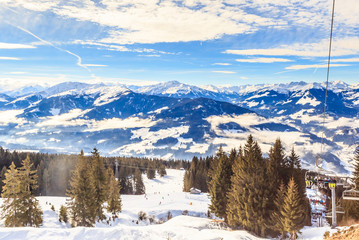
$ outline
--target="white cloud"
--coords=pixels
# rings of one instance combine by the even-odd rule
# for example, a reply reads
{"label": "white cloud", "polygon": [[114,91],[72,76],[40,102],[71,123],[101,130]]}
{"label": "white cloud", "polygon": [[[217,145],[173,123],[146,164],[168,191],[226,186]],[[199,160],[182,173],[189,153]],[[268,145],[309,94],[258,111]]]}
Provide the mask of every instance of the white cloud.
{"label": "white cloud", "polygon": [[14,57],[0,57],[0,60],[20,60],[20,58]]}
{"label": "white cloud", "polygon": [[214,65],[227,66],[231,65],[233,64],[227,63],[213,63],[215,64],[211,64]]}
{"label": "white cloud", "polygon": [[32,45],[22,44],[12,43],[8,43],[0,42],[0,49],[26,49],[37,48],[33,46]]}
{"label": "white cloud", "polygon": [[229,74],[234,74],[237,72],[231,71],[222,71],[218,70],[220,71],[211,71],[215,73]]}
{"label": "white cloud", "polygon": [[84,66],[89,67],[105,67],[108,65],[96,64],[83,64]]}
{"label": "white cloud", "polygon": [[18,75],[27,74],[27,72],[8,72],[5,74]]}
{"label": "white cloud", "polygon": [[85,131],[100,131],[110,129],[121,129],[145,127],[149,127],[153,126],[158,122],[149,118],[147,119],[143,119],[136,117],[129,117],[131,118],[123,119],[115,118],[103,120],[101,121],[96,121],[92,122],[91,126]]}
{"label": "white cloud", "polygon": [[291,62],[292,60],[281,58],[253,58],[249,59],[236,59],[237,62],[241,62],[254,63],[266,63],[283,62]]}
{"label": "white cloud", "polygon": [[58,0],[2,0],[1,2],[4,4],[6,4],[11,7],[22,7],[30,10],[37,11],[46,11],[59,4],[61,2]]}
{"label": "white cloud", "polygon": [[157,54],[149,54],[147,55],[139,55],[137,56],[151,57],[161,57],[161,55]]}
{"label": "white cloud", "polygon": [[[328,52],[329,40],[324,40],[315,43],[311,43],[301,44],[297,43],[292,45],[283,45],[275,48],[259,49],[233,50],[227,50],[223,52],[229,54],[244,55],[251,55],[274,56],[289,56],[312,57],[324,57],[328,56]],[[334,40],[332,45],[333,47],[332,52],[332,56],[336,56],[355,55],[359,54],[359,37],[346,37],[346,38]]]}
{"label": "white cloud", "polygon": [[[285,69],[290,70],[298,70],[314,68],[326,68],[329,66],[326,64],[315,64],[311,65],[293,65],[285,68]],[[331,64],[330,67],[342,67],[349,66],[351,65],[345,64]]]}
{"label": "white cloud", "polygon": [[342,59],[331,59],[331,62],[359,62],[359,58],[344,58]]}

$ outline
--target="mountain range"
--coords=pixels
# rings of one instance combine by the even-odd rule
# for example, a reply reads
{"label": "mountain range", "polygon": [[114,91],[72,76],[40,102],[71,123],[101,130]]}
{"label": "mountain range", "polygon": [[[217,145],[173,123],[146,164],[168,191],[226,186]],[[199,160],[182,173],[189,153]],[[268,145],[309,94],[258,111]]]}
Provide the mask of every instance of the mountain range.
{"label": "mountain range", "polygon": [[[321,155],[327,168],[334,171],[344,173],[352,169],[353,152],[359,141],[359,85],[351,85],[341,82],[330,82],[325,99],[325,85],[317,83],[294,82],[286,84],[271,84],[235,86],[197,86],[171,81],[149,86],[133,86],[129,85],[113,86],[72,82],[62,83],[48,88],[33,86],[11,91],[3,91],[0,95],[0,145],[6,148],[46,152],[79,153],[81,149],[88,153],[95,146],[105,155],[110,156],[133,155],[138,156],[159,157],[169,159],[191,159],[194,155],[199,156],[213,155],[221,144],[225,150],[243,145],[250,133],[259,143],[263,152],[267,153],[276,138],[280,138],[288,154],[293,146],[300,157],[305,168],[313,168],[316,156]],[[323,118],[324,102],[327,102],[325,118]]]}

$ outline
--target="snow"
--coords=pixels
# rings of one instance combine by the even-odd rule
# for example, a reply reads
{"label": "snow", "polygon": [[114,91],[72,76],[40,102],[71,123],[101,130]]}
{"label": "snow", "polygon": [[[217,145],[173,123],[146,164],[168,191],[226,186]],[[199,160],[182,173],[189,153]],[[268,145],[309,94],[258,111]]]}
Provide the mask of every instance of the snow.
{"label": "snow", "polygon": [[315,107],[316,106],[320,104],[321,102],[309,97],[308,95],[308,91],[301,99],[296,102],[296,104],[299,104],[304,105],[308,104]]}
{"label": "snow", "polygon": [[[234,240],[238,239],[253,240],[258,240],[264,238],[259,238],[243,230],[231,230],[221,226],[219,221],[207,218],[207,212],[210,199],[206,193],[202,193],[198,195],[194,195],[182,192],[183,184],[183,179],[185,171],[180,170],[166,169],[168,175],[161,178],[157,175],[155,179],[147,179],[146,175],[143,175],[146,191],[146,195],[122,195],[123,212],[119,214],[119,218],[114,221],[110,221],[109,224],[102,222],[96,223],[96,228],[77,227],[73,228],[68,224],[58,222],[58,217],[60,206],[66,204],[66,197],[37,197],[43,211],[44,222],[40,228],[27,227],[15,228],[7,228],[3,227],[3,222],[0,222],[0,240],[44,240],[53,239],[60,240],[64,239],[69,240],[76,240],[80,239],[93,240],[132,239],[136,240],[149,239],[169,239],[191,240],[195,239],[202,240],[218,239]],[[335,232],[326,226],[321,228],[313,227],[305,227],[301,232],[298,239],[315,240],[323,238],[324,232],[328,231]],[[162,220],[165,223],[151,223],[147,220],[136,223],[139,211],[144,211],[148,216],[153,215],[156,221]],[[168,210],[174,218],[167,220]],[[185,210],[189,211],[187,215],[182,214]],[[55,211],[50,209],[53,204]],[[106,213],[108,217],[111,215]]]}
{"label": "snow", "polygon": [[181,126],[179,127],[174,127],[165,129],[161,129],[157,131],[151,131],[148,127],[132,130],[131,131],[132,134],[131,139],[140,139],[143,141],[124,145],[118,148],[113,150],[110,154],[114,154],[118,153],[122,155],[129,155],[132,153],[141,154],[145,154],[147,150],[151,150],[155,148],[153,144],[157,142],[158,140],[166,138],[170,136],[174,138],[179,138],[183,134],[188,132],[190,126]]}
{"label": "snow", "polygon": [[106,87],[96,88],[88,91],[85,93],[95,94],[99,92],[100,92],[100,97],[97,98],[94,103],[94,106],[99,106],[104,105],[119,99],[121,96],[129,94],[131,92],[129,89],[118,86],[114,86],[110,87]]}

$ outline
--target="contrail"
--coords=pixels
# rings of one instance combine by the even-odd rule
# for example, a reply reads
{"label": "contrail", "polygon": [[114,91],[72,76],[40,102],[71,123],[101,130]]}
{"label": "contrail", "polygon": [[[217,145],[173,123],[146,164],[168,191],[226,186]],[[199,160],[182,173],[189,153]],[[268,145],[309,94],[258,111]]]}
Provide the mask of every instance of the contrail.
{"label": "contrail", "polygon": [[77,62],[76,64],[81,67],[88,71],[91,75],[92,77],[93,75],[93,74],[89,68],[86,65],[82,64],[82,58],[78,55],[69,51],[56,46],[54,44],[39,37],[28,30],[23,28],[19,26],[15,26],[7,22],[8,24],[17,28],[27,33],[44,43],[51,46],[60,51],[66,52],[67,53],[77,58]]}

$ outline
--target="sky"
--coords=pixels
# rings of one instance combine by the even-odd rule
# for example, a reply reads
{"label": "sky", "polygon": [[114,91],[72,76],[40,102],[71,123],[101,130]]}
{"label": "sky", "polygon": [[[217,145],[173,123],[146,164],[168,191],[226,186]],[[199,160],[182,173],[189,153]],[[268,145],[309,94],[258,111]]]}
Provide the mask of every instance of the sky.
{"label": "sky", "polygon": [[[332,8],[333,0],[186,0],[182,1],[166,0],[0,0],[0,90],[33,85],[49,86],[68,81],[77,81],[89,83],[126,84],[144,85],[175,80],[188,84],[201,85],[229,85],[286,83],[294,81],[317,82],[326,82],[327,65]],[[329,80],[354,84],[359,82],[359,0],[336,0],[335,7],[331,66]]]}

